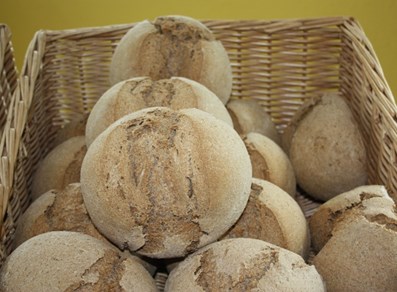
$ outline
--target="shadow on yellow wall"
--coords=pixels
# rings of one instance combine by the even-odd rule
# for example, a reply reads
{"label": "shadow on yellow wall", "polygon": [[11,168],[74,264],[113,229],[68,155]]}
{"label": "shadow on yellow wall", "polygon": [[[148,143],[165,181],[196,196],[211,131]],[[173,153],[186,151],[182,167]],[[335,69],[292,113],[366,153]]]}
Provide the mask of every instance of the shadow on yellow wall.
{"label": "shadow on yellow wall", "polygon": [[387,80],[395,96],[397,91],[397,0],[391,0],[376,1],[370,0],[338,0],[330,1],[304,0],[300,1],[292,0],[279,1],[259,0],[214,0],[190,1],[175,0],[167,1],[135,1],[121,0],[117,1],[89,0],[78,0],[64,1],[42,0],[31,1],[23,0],[1,0],[0,5],[0,21],[9,25],[13,34],[13,42],[17,66],[21,67],[26,49],[35,32],[40,29],[60,29],[97,26],[134,22],[146,19],[152,19],[160,15],[177,14],[190,16],[199,19],[265,19],[300,18],[344,15],[355,17],[363,27],[373,46],[379,58]]}

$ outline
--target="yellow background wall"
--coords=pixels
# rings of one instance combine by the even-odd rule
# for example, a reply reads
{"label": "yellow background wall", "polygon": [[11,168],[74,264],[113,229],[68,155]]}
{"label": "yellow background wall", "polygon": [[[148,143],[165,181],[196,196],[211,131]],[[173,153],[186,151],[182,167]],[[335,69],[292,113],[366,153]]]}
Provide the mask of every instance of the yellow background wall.
{"label": "yellow background wall", "polygon": [[66,1],[58,0],[0,0],[0,21],[9,25],[13,34],[13,42],[18,66],[21,67],[27,46],[35,31],[42,29],[61,29],[135,22],[145,19],[152,19],[159,15],[176,14],[185,15],[200,19],[266,19],[299,18],[329,16],[353,16],[359,21],[370,40],[379,58],[387,80],[395,96],[397,96],[397,0],[274,0],[203,0],[199,1],[177,0],[162,1],[156,0],[72,0]]}

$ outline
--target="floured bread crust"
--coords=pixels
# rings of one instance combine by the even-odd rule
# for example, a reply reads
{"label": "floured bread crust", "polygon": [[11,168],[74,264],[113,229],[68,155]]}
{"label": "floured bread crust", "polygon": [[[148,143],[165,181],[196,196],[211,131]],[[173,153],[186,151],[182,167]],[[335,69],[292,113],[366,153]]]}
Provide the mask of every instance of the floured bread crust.
{"label": "floured bread crust", "polygon": [[0,275],[0,291],[30,291],[34,292],[49,291],[91,291],[95,292],[110,291],[153,291],[157,291],[154,280],[146,270],[134,259],[121,254],[115,249],[97,239],[82,233],[63,231],[55,231],[42,234],[32,238],[20,245],[7,259],[2,268]]}
{"label": "floured bread crust", "polygon": [[252,172],[248,154],[242,141],[236,132],[228,125],[202,111],[195,109],[187,109],[176,111],[166,108],[148,108],[126,116],[113,124],[92,143],[83,162],[81,173],[82,192],[87,209],[96,227],[108,238],[121,248],[126,248],[151,257],[166,258],[183,256],[217,239],[236,222],[243,211],[249,196]]}
{"label": "floured bread crust", "polygon": [[241,135],[246,135],[252,132],[258,133],[263,135],[269,138],[279,145],[281,145],[281,139],[273,122],[270,115],[264,110],[258,102],[254,100],[242,99],[233,99],[228,102],[226,106],[229,113],[232,118],[234,127],[237,132]]}
{"label": "floured bread crust", "polygon": [[169,107],[175,110],[186,108],[196,108],[205,111],[222,120],[233,127],[232,121],[225,107],[218,97],[204,86],[195,81],[181,77],[173,77],[169,79],[154,80],[149,77],[137,77],[120,82],[112,87],[102,95],[93,108],[87,122],[86,133],[87,146],[89,146],[98,135],[114,122],[126,115],[144,108],[160,106],[161,107]]}
{"label": "floured bread crust", "polygon": [[314,266],[308,266],[299,255],[261,240],[245,238],[234,238],[213,243],[201,249],[188,257],[172,270],[167,280],[165,292],[194,291],[295,291],[299,286],[299,291],[326,291],[322,278],[317,272]]}
{"label": "floured bread crust", "polygon": [[358,125],[353,116],[348,105],[342,96],[332,93],[320,97],[307,102],[297,114],[285,131],[284,144],[295,172],[297,182],[308,194],[317,199],[325,201],[341,193],[366,184],[367,178],[367,160],[365,144]]}
{"label": "floured bread crust", "polygon": [[134,77],[149,76],[154,80],[159,80],[179,76],[194,80],[202,84],[215,93],[225,104],[230,97],[232,85],[232,76],[230,62],[226,51],[220,41],[216,40],[208,28],[198,21],[184,16],[165,16],[156,18],[153,22],[143,21],[134,26],[121,40],[116,48],[112,58],[110,69],[110,80],[112,84]]}
{"label": "floured bread crust", "polygon": [[275,185],[267,181],[253,178],[251,188],[250,196],[246,207],[242,215],[236,223],[223,237],[223,239],[240,237],[260,239],[297,253],[306,259],[308,257],[310,242],[309,231],[305,217],[297,202],[285,192]]}
{"label": "floured bread crust", "polygon": [[249,153],[253,170],[253,177],[266,180],[276,185],[288,193],[293,199],[296,195],[296,182],[294,170],[288,157],[278,145],[271,139],[259,133],[249,133],[243,137],[243,140]]}
{"label": "floured bread crust", "polygon": [[80,170],[82,162],[87,150],[84,136],[77,136],[69,139],[59,145],[49,152],[45,158],[41,161],[34,175],[32,185],[32,199],[34,200],[46,192],[53,189],[61,190],[71,183],[80,182]]}

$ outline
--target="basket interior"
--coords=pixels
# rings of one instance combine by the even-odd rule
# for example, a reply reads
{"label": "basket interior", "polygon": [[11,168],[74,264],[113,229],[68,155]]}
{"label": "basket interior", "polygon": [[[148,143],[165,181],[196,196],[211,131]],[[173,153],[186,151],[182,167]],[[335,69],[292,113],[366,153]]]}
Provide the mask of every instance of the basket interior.
{"label": "basket interior", "polygon": [[[272,117],[281,132],[301,104],[307,99],[325,92],[340,92],[348,99],[364,135],[369,156],[368,174],[370,183],[385,184],[392,193],[397,193],[396,172],[396,145],[395,106],[391,95],[379,69],[377,61],[360,27],[352,18],[336,18],[278,21],[203,21],[223,44],[229,54],[233,73],[233,83],[232,98],[256,99]],[[78,115],[89,112],[97,100],[110,86],[108,79],[111,56],[119,40],[134,24],[116,26],[62,31],[42,31],[37,34],[28,51],[23,70],[26,75],[32,67],[40,68],[32,83],[32,100],[17,157],[12,195],[10,197],[9,210],[6,216],[12,222],[7,224],[3,239],[8,250],[13,227],[21,212],[28,206],[31,181],[37,163],[52,149],[54,136],[58,128]],[[303,199],[303,206],[308,210],[314,206]],[[39,64],[32,64],[34,53],[38,58]]]}

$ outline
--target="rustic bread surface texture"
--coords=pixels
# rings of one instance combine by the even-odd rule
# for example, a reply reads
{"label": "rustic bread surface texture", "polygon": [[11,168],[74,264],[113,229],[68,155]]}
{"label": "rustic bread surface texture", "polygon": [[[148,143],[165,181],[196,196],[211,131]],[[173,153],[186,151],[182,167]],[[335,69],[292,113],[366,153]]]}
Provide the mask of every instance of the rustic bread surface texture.
{"label": "rustic bread surface texture", "polygon": [[182,77],[172,77],[169,79],[153,80],[148,77],[138,77],[119,82],[112,87],[101,96],[93,108],[87,122],[86,133],[86,137],[87,145],[90,145],[96,137],[115,121],[130,113],[149,107],[169,107],[175,110],[186,108],[197,108],[207,112],[233,126],[232,121],[224,105],[215,94],[199,83]]}
{"label": "rustic bread surface texture", "polygon": [[366,166],[367,162],[365,144],[358,125],[346,101],[342,96],[335,94],[325,94],[320,97],[309,101],[299,110],[285,131],[283,144],[293,166],[298,184],[310,195],[317,199],[325,201],[341,193],[366,184],[367,178]]}
{"label": "rustic bread surface texture", "polygon": [[71,183],[75,183],[80,181],[80,171],[82,162],[87,150],[84,136],[77,136],[69,139],[59,145],[49,152],[45,158],[40,162],[33,178],[32,187],[32,199],[35,200],[41,195],[50,190],[55,189],[61,190]]}
{"label": "rustic bread surface texture", "polygon": [[155,283],[149,273],[136,261],[131,258],[123,256],[115,249],[92,237],[81,233],[64,231],[56,231],[42,234],[32,238],[20,245],[7,259],[0,272],[0,290],[5,292],[28,291],[34,292],[51,291],[67,292],[78,291],[91,291],[95,292],[112,291],[118,291],[122,292],[133,291],[139,292],[144,291],[157,291]]}
{"label": "rustic bread surface texture", "polygon": [[84,160],[81,172],[82,191],[87,209],[94,223],[102,233],[121,248],[126,248],[151,257],[172,257],[183,256],[217,239],[233,225],[241,214],[248,200],[252,174],[251,165],[248,154],[242,141],[236,132],[227,124],[202,111],[195,109],[186,109],[178,111],[160,107],[145,109],[126,116],[113,124],[99,136],[90,147]]}
{"label": "rustic bread surface texture", "polygon": [[261,240],[244,238],[237,238],[223,240],[206,246],[188,257],[175,268],[169,275],[165,288],[165,292],[194,291],[231,291],[235,292],[246,291],[262,291],[267,292],[284,291],[314,291],[318,292],[326,291],[321,277],[317,272],[314,266],[308,266],[299,255]]}
{"label": "rustic bread surface texture", "polygon": [[113,55],[110,67],[110,83],[114,84],[133,77],[149,76],[153,79],[157,80],[179,76],[194,80],[202,84],[215,93],[225,105],[231,95],[232,83],[232,76],[231,67],[228,55],[221,42],[216,40],[208,28],[198,21],[184,16],[165,16],[157,18],[152,22],[146,20],[137,24],[122,38]]}
{"label": "rustic bread surface texture", "polygon": [[284,191],[275,185],[267,181],[253,178],[252,183],[250,196],[246,207],[242,215],[236,223],[223,237],[223,239],[241,237],[259,239],[287,249],[300,255],[304,258],[307,258],[310,244],[309,231],[305,217],[297,202]]}
{"label": "rustic bread surface texture", "polygon": [[243,140],[249,153],[253,170],[253,177],[266,180],[278,186],[289,194],[293,199],[296,195],[296,183],[295,174],[291,163],[288,157],[284,152],[281,147],[276,144],[273,140],[259,133],[249,133],[245,136],[243,136]]}
{"label": "rustic bread surface texture", "polygon": [[264,110],[258,102],[254,100],[244,99],[233,99],[228,102],[226,106],[232,119],[235,129],[240,135],[245,135],[251,132],[259,133],[269,138],[279,145],[281,145],[281,140],[280,136],[277,131],[276,127],[272,120],[270,115]]}

